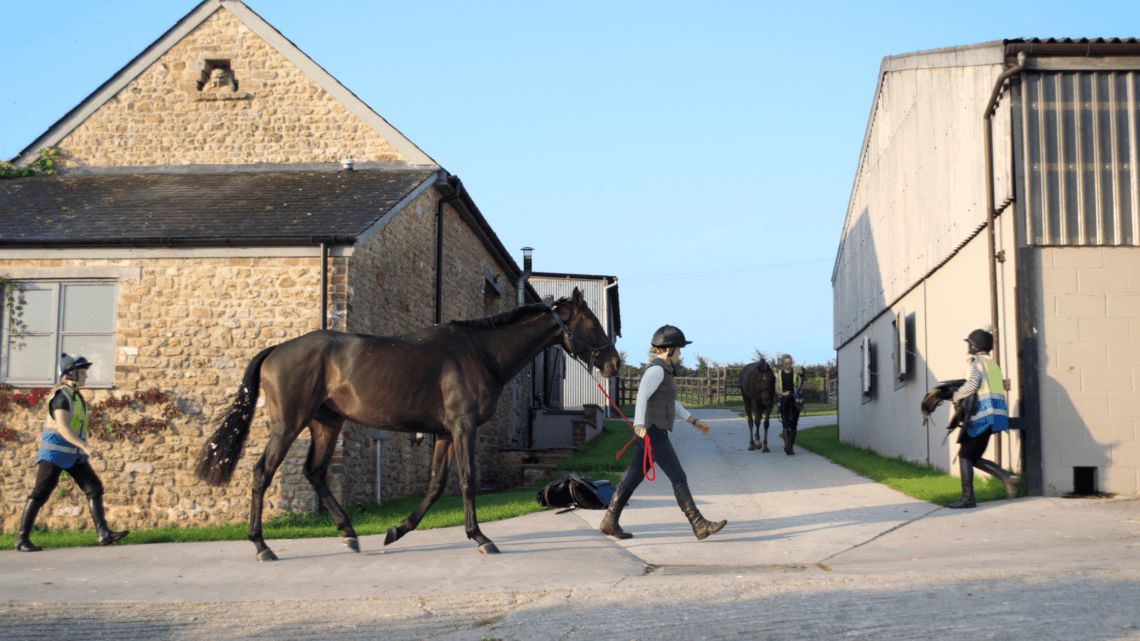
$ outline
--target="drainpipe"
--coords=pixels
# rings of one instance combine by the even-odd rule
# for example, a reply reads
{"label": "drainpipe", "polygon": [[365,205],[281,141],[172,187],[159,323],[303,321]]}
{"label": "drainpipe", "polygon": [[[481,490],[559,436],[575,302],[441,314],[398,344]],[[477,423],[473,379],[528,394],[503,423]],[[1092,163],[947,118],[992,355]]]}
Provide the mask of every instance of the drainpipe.
{"label": "drainpipe", "polygon": [[[1003,85],[1011,77],[1025,69],[1026,65],[1026,54],[1023,50],[1017,54],[1017,64],[998,76],[983,116],[984,132],[985,177],[986,197],[986,217],[988,250],[987,259],[989,274],[991,325],[993,329],[993,354],[995,363],[1000,364],[999,314],[998,309],[996,264],[999,259],[1004,263],[1004,258],[999,258],[996,252],[994,221],[996,215],[994,201],[993,135],[991,119]],[[1001,440],[999,436],[995,444],[995,452],[998,464],[1002,463]]]}
{"label": "drainpipe", "polygon": [[[517,281],[516,288],[516,307],[521,307],[525,302],[525,289],[526,283],[532,273],[532,262],[533,248],[529,247],[522,248],[524,256],[524,268]],[[520,389],[519,379],[517,375],[512,382],[512,437],[517,442],[521,440],[518,433],[518,397]],[[534,364],[532,360],[532,384],[534,377]],[[528,409],[531,403],[527,402]]]}
{"label": "drainpipe", "polygon": [[[602,302],[603,316],[602,321],[606,327],[606,334],[612,343],[616,343],[617,335],[611,335],[610,327],[610,323],[608,299],[608,290],[619,285],[616,276],[614,282],[603,287],[602,296]],[[615,386],[615,381],[609,380],[606,385],[610,388],[608,391],[612,398],[616,393]],[[606,417],[613,417],[609,403],[603,404]]]}
{"label": "drainpipe", "polygon": [[443,197],[438,201],[437,214],[436,254],[435,269],[436,273],[435,294],[435,312],[434,321],[437,325],[442,322],[443,254],[444,219],[444,205],[459,198],[462,190],[462,181],[456,176],[451,176],[447,181],[453,190],[451,195]]}
{"label": "drainpipe", "polygon": [[984,131],[985,174],[988,254],[991,318],[994,340],[993,350],[995,362],[1000,365],[1000,351],[997,295],[996,256],[994,222],[996,214],[994,203],[994,182],[992,116],[1003,85],[1009,78],[1025,69],[1026,63],[1026,53],[1019,52],[1017,65],[1003,72],[996,81],[983,117]]}
{"label": "drainpipe", "polygon": [[327,330],[327,319],[328,289],[327,285],[328,279],[328,272],[327,268],[328,258],[328,242],[321,242],[320,247],[321,260],[320,275],[320,330]]}

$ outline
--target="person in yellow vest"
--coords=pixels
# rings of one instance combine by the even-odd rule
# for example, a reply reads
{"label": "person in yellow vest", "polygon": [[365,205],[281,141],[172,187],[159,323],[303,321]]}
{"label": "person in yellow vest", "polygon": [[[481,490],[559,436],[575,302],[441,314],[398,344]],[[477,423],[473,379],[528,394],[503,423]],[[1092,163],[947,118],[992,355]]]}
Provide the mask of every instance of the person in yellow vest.
{"label": "person in yellow vest", "polygon": [[779,414],[783,427],[784,450],[787,455],[793,455],[799,416],[803,408],[803,368],[794,368],[794,362],[791,356],[786,354],[782,356],[780,369],[776,373],[776,392],[779,398]]}
{"label": "person in yellow vest", "polygon": [[105,519],[103,501],[103,484],[88,461],[92,457],[98,458],[101,453],[86,442],[89,415],[86,401],[79,390],[86,382],[88,370],[93,364],[82,356],[70,356],[64,353],[60,361],[61,383],[53,389],[48,399],[47,414],[37,461],[38,468],[35,486],[27,500],[15,539],[15,550],[25,552],[42,551],[28,539],[39,509],[51,498],[63,472],[67,471],[88,498],[90,514],[94,522],[100,545],[107,546],[127,536],[130,531],[110,531]]}
{"label": "person in yellow vest", "polygon": [[993,344],[993,335],[985,329],[974,330],[966,339],[968,346],[966,381],[953,395],[953,403],[971,408],[963,414],[958,441],[960,448],[958,455],[962,482],[962,497],[946,507],[956,509],[976,507],[976,501],[973,488],[973,480],[975,467],[1001,479],[1007,488],[1007,499],[1016,498],[1019,486],[1020,476],[1003,469],[992,461],[983,458],[989,442],[991,435],[1008,429],[1008,409],[1002,372],[990,355]]}

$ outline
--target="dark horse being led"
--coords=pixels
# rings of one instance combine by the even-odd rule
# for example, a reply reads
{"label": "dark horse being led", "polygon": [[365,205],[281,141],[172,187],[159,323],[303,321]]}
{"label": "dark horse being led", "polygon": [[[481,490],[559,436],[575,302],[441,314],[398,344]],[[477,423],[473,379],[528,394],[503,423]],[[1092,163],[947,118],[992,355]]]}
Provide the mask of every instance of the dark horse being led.
{"label": "dark horse being led", "polygon": [[622,359],[576,288],[571,297],[547,304],[526,305],[492,317],[433,326],[404,336],[386,337],[318,330],[261,351],[250,362],[235,400],[201,453],[196,469],[197,476],[215,487],[229,483],[243,450],[260,392],[265,393],[270,423],[269,440],[254,469],[248,537],[256,547],[259,561],[277,559],[263,539],[262,524],[263,496],[293,442],[307,426],[313,438],[303,470],[351,550],[360,552],[357,537],[348,516],[326,487],[326,472],[345,419],[379,430],[436,434],[431,477],[424,501],[399,525],[388,529],[385,546],[417,527],[425,513],[444,491],[452,459],[456,460],[463,499],[466,535],[477,542],[481,553],[498,553],[496,545],[479,530],[475,508],[475,449],[477,428],[492,417],[504,386],[544,349],[560,344],[569,354],[599,368],[606,378],[617,375]]}
{"label": "dark horse being led", "polygon": [[[760,452],[770,452],[767,440],[771,412],[776,403],[775,376],[771,368],[764,359],[745,365],[740,376],[740,385],[746,413],[750,439],[749,451],[760,449]],[[761,420],[763,418],[763,437],[760,436]]]}

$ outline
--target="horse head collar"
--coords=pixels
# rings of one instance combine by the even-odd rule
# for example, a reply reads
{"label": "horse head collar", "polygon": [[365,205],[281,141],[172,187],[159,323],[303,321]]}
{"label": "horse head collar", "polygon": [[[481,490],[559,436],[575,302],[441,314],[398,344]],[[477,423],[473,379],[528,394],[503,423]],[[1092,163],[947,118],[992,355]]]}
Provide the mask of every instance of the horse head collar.
{"label": "horse head collar", "polygon": [[[613,342],[598,346],[594,346],[571,332],[559,315],[552,301],[547,301],[543,303],[559,325],[564,337],[563,349],[568,352],[570,356],[592,369],[598,354],[614,347]],[[580,354],[589,355],[589,361],[584,360]]]}

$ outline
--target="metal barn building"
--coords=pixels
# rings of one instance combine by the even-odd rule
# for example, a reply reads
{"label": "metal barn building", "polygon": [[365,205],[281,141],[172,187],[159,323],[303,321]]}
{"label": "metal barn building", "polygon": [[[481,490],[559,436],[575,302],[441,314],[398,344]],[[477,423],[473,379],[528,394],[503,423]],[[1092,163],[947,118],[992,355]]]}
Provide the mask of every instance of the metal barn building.
{"label": "metal barn building", "polygon": [[[539,272],[531,274],[529,281],[541,298],[552,296],[556,299],[571,295],[575,287],[580,288],[587,304],[601,322],[611,342],[616,342],[621,333],[620,313],[618,293],[618,280],[616,276],[569,274]],[[585,404],[593,404],[608,410],[608,403],[583,365],[565,355],[553,363],[561,363],[564,369],[560,377],[560,390],[556,391],[558,403],[553,403],[565,410],[581,410]],[[607,380],[607,391],[612,397],[616,392],[616,379]],[[559,380],[558,375],[549,377],[553,380]]]}
{"label": "metal barn building", "polygon": [[923,427],[918,402],[937,381],[964,377],[966,334],[987,324],[996,326],[996,354],[1006,377],[1013,430],[992,442],[987,457],[1026,473],[1031,494],[1060,495],[1076,490],[1136,493],[1140,480],[1140,102],[1140,40],[1057,40],[1017,39],[891,56],[882,63],[833,271],[834,341],[839,367],[839,428],[842,441],[954,471],[955,442],[942,443],[948,410],[935,414],[935,424]]}

